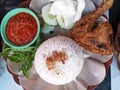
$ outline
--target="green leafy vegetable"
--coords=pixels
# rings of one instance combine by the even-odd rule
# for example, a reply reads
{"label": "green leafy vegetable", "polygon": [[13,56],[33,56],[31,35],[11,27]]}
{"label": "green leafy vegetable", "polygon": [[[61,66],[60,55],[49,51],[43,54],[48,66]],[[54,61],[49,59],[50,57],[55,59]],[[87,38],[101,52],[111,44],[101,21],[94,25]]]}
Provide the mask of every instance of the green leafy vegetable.
{"label": "green leafy vegetable", "polygon": [[21,64],[21,68],[20,66],[19,71],[22,71],[24,76],[28,77],[28,72],[32,66],[34,58],[35,53],[41,42],[41,41],[40,37],[39,37],[34,44],[26,48],[20,49],[16,49],[12,48],[5,44],[3,47],[3,49],[1,53],[0,54],[0,55],[9,60],[13,62],[20,63]]}

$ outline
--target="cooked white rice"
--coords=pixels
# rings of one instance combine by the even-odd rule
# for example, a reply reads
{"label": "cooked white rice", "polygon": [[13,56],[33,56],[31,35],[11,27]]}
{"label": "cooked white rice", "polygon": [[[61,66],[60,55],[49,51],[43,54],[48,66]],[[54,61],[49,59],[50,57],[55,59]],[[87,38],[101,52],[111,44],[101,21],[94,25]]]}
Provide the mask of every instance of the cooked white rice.
{"label": "cooked white rice", "polygon": [[[43,42],[38,49],[35,56],[35,68],[37,72],[43,80],[44,80],[49,83],[59,85],[68,83],[76,79],[76,78],[79,74],[80,73],[83,66],[83,63],[84,55],[83,55],[81,47],[73,40],[67,37],[63,36],[58,36],[51,38]],[[56,69],[48,70],[47,64],[46,66],[46,61],[47,57],[51,55],[52,53],[52,51],[62,52],[64,51],[67,56],[67,60],[66,60],[64,65],[62,62],[59,62],[55,63],[55,68]],[[60,74],[57,74],[58,73]]]}

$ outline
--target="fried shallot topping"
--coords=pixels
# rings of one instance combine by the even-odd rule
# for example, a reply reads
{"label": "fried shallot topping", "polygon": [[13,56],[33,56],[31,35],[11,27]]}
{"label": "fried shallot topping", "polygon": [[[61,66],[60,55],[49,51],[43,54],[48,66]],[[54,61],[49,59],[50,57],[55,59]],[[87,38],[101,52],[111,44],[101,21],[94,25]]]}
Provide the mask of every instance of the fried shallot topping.
{"label": "fried shallot topping", "polygon": [[54,69],[55,67],[55,63],[58,62],[62,62],[62,64],[65,64],[65,60],[67,59],[67,54],[66,56],[65,52],[61,52],[53,51],[51,56],[47,57],[46,62],[46,64],[48,68],[48,70]]}

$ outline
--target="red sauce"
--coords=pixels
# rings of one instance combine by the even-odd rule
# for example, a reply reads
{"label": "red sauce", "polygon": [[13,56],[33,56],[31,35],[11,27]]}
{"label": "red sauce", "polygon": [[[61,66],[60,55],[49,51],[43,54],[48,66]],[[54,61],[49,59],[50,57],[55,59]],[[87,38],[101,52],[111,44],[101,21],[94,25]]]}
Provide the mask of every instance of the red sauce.
{"label": "red sauce", "polygon": [[9,40],[16,45],[22,46],[23,45],[27,44],[32,41],[35,36],[37,32],[37,27],[38,29],[37,24],[36,20],[33,18],[34,17],[29,14],[25,13],[21,12],[23,13],[19,13],[10,18],[7,24],[6,31],[6,35]]}

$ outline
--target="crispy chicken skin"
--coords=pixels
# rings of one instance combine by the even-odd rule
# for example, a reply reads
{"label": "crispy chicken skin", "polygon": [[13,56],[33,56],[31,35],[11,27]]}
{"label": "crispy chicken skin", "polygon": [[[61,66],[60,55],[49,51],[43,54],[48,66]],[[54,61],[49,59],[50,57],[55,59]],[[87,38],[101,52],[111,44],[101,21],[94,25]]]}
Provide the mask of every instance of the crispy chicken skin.
{"label": "crispy chicken skin", "polygon": [[105,22],[100,22],[99,24],[95,25],[96,20],[101,16],[103,15],[105,11],[109,10],[113,4],[113,0],[103,0],[102,4],[94,11],[88,14],[87,14],[80,19],[75,25],[72,29],[71,32],[72,38],[77,42],[84,48],[91,52],[96,53],[102,55],[108,55],[112,53],[111,40],[112,35],[113,33],[111,25],[107,21]]}

